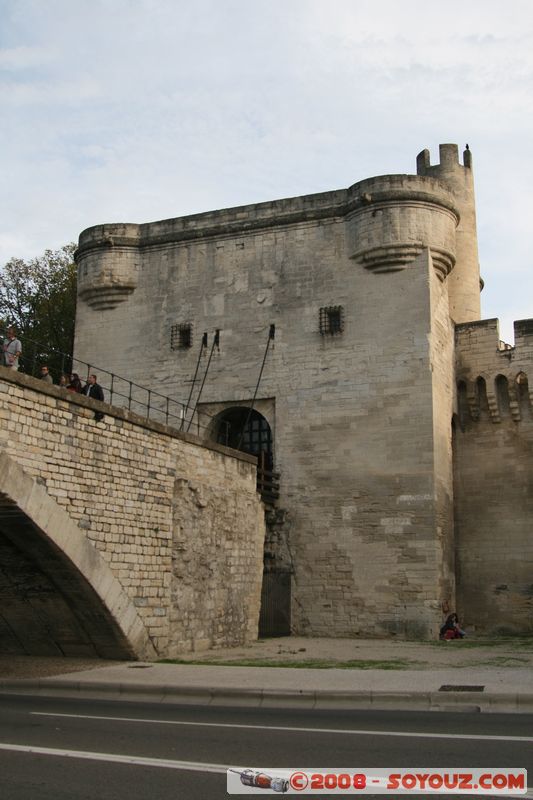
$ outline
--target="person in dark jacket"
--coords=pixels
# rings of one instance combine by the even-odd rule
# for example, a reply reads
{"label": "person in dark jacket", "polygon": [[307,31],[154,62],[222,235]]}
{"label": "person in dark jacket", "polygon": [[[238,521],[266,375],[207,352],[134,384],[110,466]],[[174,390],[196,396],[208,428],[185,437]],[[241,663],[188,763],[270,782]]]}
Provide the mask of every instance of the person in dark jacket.
{"label": "person in dark jacket", "polygon": [[[104,393],[102,387],[97,382],[97,376],[94,374],[90,374],[84,387],[83,388],[83,394],[95,400],[103,402],[104,400]],[[93,418],[97,421],[100,421],[104,419],[104,413],[96,411]]]}
{"label": "person in dark jacket", "polygon": [[444,624],[441,626],[439,638],[445,640],[464,638],[466,634],[460,627],[457,614],[452,612],[447,618]]}

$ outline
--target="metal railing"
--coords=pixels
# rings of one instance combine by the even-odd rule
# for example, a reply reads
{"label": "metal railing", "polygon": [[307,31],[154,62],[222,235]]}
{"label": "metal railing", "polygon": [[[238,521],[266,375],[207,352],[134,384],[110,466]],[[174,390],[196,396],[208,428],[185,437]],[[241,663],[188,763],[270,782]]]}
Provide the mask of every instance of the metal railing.
{"label": "metal railing", "polygon": [[[16,334],[16,338],[21,342],[21,354],[19,360],[19,371],[37,378],[41,377],[41,366],[48,366],[54,385],[61,386],[61,376],[65,377],[70,384],[72,375],[79,375],[82,385],[90,374],[95,374],[104,393],[104,402],[135,413],[144,418],[183,430],[191,430],[198,435],[209,432],[213,416],[164,394],[89,362],[76,358],[71,354],[63,352],[23,335]],[[6,328],[0,328],[0,337],[3,344],[6,339]],[[75,391],[64,383],[64,388]],[[4,364],[2,347],[2,359],[0,363]]]}
{"label": "metal railing", "polygon": [[[95,374],[104,393],[104,402],[119,408],[128,410],[148,420],[159,422],[186,432],[191,430],[199,436],[210,437],[215,433],[212,425],[214,417],[202,409],[179,401],[110,371],[38,342],[24,335],[16,335],[21,344],[21,353],[19,367],[20,372],[41,379],[41,368],[48,365],[54,385],[62,387],[56,376],[64,376],[70,380],[73,375],[80,376],[83,372],[88,378],[90,374]],[[279,496],[279,473],[266,469],[259,462],[257,470],[257,490],[266,504],[273,504]],[[229,442],[231,437],[229,421],[221,420],[218,425],[224,425],[226,429],[223,435],[218,430],[218,440]],[[0,342],[4,343],[7,329],[0,327]],[[3,348],[0,352],[0,364],[4,365]],[[74,391],[65,385],[65,391]]]}

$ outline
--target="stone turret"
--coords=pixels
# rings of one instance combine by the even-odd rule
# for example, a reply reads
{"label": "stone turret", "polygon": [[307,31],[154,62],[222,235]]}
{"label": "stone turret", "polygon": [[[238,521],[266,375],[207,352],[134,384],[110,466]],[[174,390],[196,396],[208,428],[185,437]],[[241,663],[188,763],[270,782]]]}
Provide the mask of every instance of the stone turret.
{"label": "stone turret", "polygon": [[78,296],[96,310],[112,309],[125,300],[136,289],[140,259],[139,247],[140,235],[140,226],[133,224],[109,224],[91,227],[80,234],[79,245],[74,257],[78,267]]}
{"label": "stone turret", "polygon": [[434,270],[442,282],[450,272],[456,263],[456,228],[459,218],[454,196],[441,182],[430,177],[422,177],[411,175],[386,175],[358,182],[348,190],[348,196],[353,195],[352,203],[354,210],[347,214],[348,245],[350,258],[360,263],[368,270],[375,273],[393,272],[405,269],[417,258],[424,249],[429,249]]}
{"label": "stone turret", "polygon": [[454,197],[460,218],[456,233],[456,263],[454,269],[447,278],[450,310],[450,315],[456,324],[480,319],[480,282],[477,240],[475,205],[471,152],[467,145],[463,155],[463,166],[459,162],[457,144],[441,144],[439,148],[440,156],[440,164],[431,166],[429,150],[425,149],[417,156],[417,174],[421,176],[430,176],[438,179],[448,186]]}

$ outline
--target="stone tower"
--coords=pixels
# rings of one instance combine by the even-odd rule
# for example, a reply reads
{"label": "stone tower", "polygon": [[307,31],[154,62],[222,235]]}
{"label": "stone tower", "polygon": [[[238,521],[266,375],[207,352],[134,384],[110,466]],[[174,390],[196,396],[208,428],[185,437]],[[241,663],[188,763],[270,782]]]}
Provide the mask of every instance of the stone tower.
{"label": "stone tower", "polygon": [[459,164],[457,144],[441,144],[440,149],[440,161],[438,165],[430,166],[430,153],[426,148],[417,156],[417,174],[428,175],[438,179],[449,188],[453,195],[459,214],[459,221],[456,233],[457,261],[456,267],[448,279],[448,290],[450,301],[450,317],[457,323],[474,321],[480,319],[480,281],[478,257],[474,187],[472,167],[472,154],[467,145],[463,153],[463,165]]}
{"label": "stone tower", "polygon": [[[76,356],[104,369],[183,401],[192,398],[185,418],[199,434],[249,451],[280,474],[279,496],[269,514],[271,524],[265,547],[265,608],[270,602],[269,587],[284,595],[287,631],[319,635],[434,636],[441,621],[442,609],[456,605],[456,553],[453,481],[452,419],[456,410],[455,324],[479,320],[479,277],[470,150],[459,165],[456,145],[441,145],[439,165],[431,166],[427,150],[417,157],[417,175],[387,175],[361,181],[345,189],[138,225],[112,223],[83,231],[77,252],[80,286],[76,331]],[[209,360],[202,344],[217,331],[216,345]],[[276,332],[263,369],[261,364],[273,324]]]}

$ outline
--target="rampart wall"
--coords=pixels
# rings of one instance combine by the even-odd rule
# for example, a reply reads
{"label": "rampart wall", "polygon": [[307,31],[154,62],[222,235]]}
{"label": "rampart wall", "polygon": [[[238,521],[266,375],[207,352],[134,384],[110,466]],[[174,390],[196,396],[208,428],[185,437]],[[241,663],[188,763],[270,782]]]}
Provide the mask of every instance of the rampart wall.
{"label": "rampart wall", "polygon": [[533,539],[531,525],[533,513],[533,397],[530,390],[533,384],[533,319],[515,322],[515,347],[500,343],[497,319],[491,319],[456,326],[457,407],[454,422],[455,457],[454,462],[456,553],[459,610],[466,623],[485,631],[520,632],[533,630]]}

